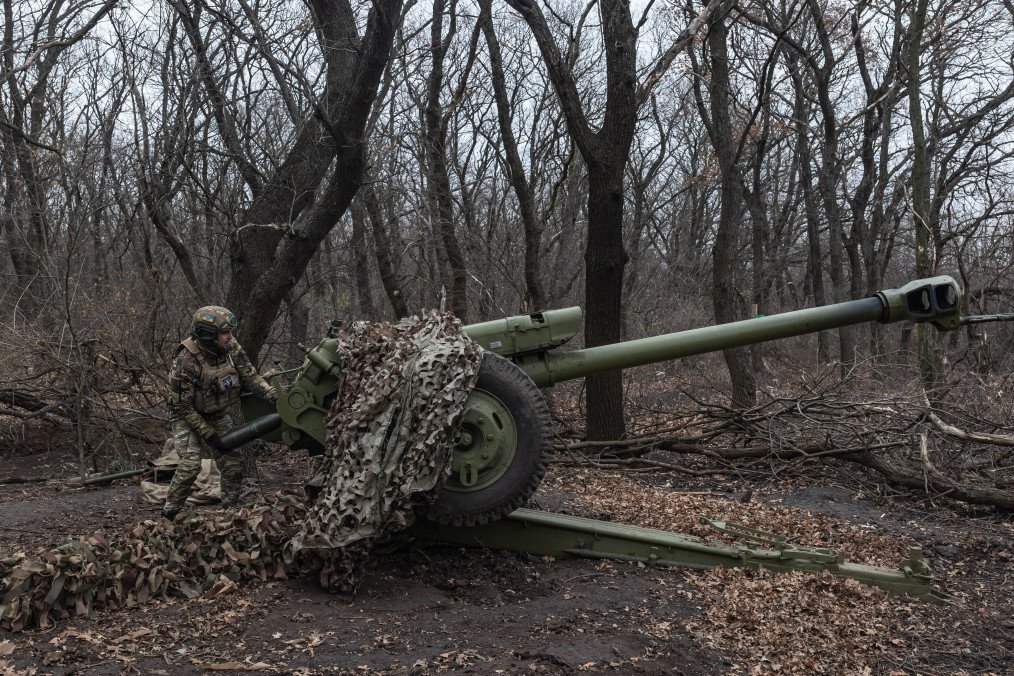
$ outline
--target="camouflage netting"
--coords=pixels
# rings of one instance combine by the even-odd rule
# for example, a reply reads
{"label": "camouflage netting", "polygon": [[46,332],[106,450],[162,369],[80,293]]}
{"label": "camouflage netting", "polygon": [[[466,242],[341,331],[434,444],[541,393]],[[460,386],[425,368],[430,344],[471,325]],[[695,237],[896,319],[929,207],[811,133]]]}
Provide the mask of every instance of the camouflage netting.
{"label": "camouflage netting", "polygon": [[0,628],[15,631],[36,626],[42,627],[73,614],[91,614],[94,610],[134,606],[171,592],[190,598],[218,593],[239,581],[286,577],[282,549],[307,509],[298,497],[278,495],[271,504],[241,509],[193,514],[179,524],[160,519],[129,525],[122,533],[110,535],[96,533],[90,537],[72,539],[35,560],[22,554],[0,561]]}
{"label": "camouflage netting", "polygon": [[434,314],[393,324],[354,324],[337,337],[344,383],[327,419],[328,432],[321,494],[309,507],[298,496],[279,494],[269,503],[249,508],[192,513],[176,524],[161,520],[129,525],[121,534],[75,538],[35,560],[21,554],[0,561],[0,628],[12,630],[49,625],[53,620],[105,608],[132,607],[153,597],[177,594],[190,598],[220,593],[240,581],[284,577],[294,570],[319,570],[322,585],[332,589],[352,590],[373,542],[412,523],[415,509],[429,503],[448,474],[452,432],[478,374],[482,350],[461,333],[460,323],[449,314]]}
{"label": "camouflage netting", "polygon": [[478,375],[483,350],[461,332],[460,323],[450,314],[432,313],[421,320],[403,320],[395,324],[358,322],[339,334],[337,353],[344,381],[328,416],[322,490],[299,530],[286,547],[286,560],[299,562],[301,568],[319,567],[322,586],[338,590],[353,590],[357,583],[357,568],[365,561],[374,540],[410,526],[417,508],[431,501],[448,474],[452,433]]}

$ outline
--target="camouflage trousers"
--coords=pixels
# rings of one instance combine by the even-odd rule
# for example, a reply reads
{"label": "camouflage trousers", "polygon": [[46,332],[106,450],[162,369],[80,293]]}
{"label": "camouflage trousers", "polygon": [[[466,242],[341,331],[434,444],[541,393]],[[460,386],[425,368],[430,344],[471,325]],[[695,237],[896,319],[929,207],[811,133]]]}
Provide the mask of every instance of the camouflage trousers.
{"label": "camouflage trousers", "polygon": [[[223,503],[235,502],[239,496],[243,474],[243,459],[240,453],[220,454],[211,447],[182,420],[175,420],[170,424],[179,459],[179,464],[173,476],[164,507],[169,510],[178,510],[182,508],[191,492],[195,481],[200,472],[202,458],[208,458],[215,460],[221,473],[221,490]],[[205,421],[220,435],[224,434],[232,429],[232,420],[226,412],[205,415]]]}

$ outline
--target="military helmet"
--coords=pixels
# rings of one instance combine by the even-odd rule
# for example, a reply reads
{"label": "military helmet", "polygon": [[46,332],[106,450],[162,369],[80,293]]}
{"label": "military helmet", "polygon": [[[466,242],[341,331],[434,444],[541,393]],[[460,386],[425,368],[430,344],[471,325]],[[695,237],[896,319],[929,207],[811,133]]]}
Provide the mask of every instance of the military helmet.
{"label": "military helmet", "polygon": [[194,313],[192,327],[194,330],[201,329],[205,329],[209,332],[219,333],[235,330],[238,322],[234,314],[226,308],[219,306],[206,306],[200,308]]}
{"label": "military helmet", "polygon": [[219,306],[205,306],[198,309],[194,314],[192,320],[192,336],[209,349],[215,350],[218,334],[235,330],[238,323],[236,316],[229,309]]}

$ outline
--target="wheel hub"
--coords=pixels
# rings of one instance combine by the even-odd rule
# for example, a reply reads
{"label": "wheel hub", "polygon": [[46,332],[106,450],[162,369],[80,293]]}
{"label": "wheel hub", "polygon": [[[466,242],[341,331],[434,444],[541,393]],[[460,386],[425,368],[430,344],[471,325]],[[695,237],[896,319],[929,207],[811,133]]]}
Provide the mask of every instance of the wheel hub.
{"label": "wheel hub", "polygon": [[483,390],[476,389],[470,394],[463,417],[454,436],[454,447],[451,460],[451,474],[443,488],[453,491],[464,492],[479,490],[497,481],[507,471],[515,457],[518,437],[516,425],[508,409],[498,398]]}

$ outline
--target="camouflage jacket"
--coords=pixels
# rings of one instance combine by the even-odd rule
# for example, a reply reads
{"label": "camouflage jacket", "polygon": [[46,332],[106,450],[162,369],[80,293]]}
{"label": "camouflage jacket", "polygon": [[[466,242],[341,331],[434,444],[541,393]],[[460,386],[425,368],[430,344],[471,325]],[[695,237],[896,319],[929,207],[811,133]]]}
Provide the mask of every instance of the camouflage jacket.
{"label": "camouflage jacket", "polygon": [[261,397],[270,398],[274,397],[274,389],[257,371],[238,342],[234,339],[230,342],[228,354],[222,355],[213,354],[202,348],[192,339],[187,339],[177,347],[176,354],[169,376],[169,387],[166,398],[171,420],[182,420],[203,438],[207,439],[215,432],[205,419],[206,415],[224,411],[238,402],[241,385]]}

